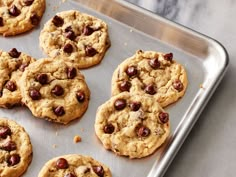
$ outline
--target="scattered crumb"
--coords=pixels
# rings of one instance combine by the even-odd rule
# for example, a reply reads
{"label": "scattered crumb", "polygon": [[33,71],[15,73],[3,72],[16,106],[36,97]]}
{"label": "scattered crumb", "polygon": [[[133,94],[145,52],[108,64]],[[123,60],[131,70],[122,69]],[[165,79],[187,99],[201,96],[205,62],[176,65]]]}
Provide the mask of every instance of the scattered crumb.
{"label": "scattered crumb", "polygon": [[81,131],[84,132],[84,128],[81,128]]}
{"label": "scattered crumb", "polygon": [[82,139],[81,138],[79,135],[75,135],[73,140],[75,144],[76,143],[81,142]]}
{"label": "scattered crumb", "polygon": [[200,88],[205,89],[203,86],[203,84],[200,84]]}
{"label": "scattered crumb", "polygon": [[58,136],[58,132],[56,131],[55,135],[56,133],[56,136]]}
{"label": "scattered crumb", "polygon": [[62,0],[62,3],[66,2],[68,0]]}
{"label": "scattered crumb", "polygon": [[58,145],[54,144],[52,146],[54,149],[58,147],[56,146]]}
{"label": "scattered crumb", "polygon": [[59,7],[58,6],[54,6],[53,9],[53,11],[57,11]]}
{"label": "scattered crumb", "polygon": [[129,45],[125,42],[124,45],[125,46]]}
{"label": "scattered crumb", "polygon": [[133,29],[130,29],[130,32],[133,32]]}

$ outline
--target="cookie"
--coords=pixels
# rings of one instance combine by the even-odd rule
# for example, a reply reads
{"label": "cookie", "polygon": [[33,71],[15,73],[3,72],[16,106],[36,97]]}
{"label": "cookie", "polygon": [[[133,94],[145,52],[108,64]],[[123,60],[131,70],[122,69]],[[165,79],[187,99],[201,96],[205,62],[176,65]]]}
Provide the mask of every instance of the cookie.
{"label": "cookie", "polygon": [[31,63],[35,61],[35,59],[31,57],[24,53],[17,51],[18,50],[14,48],[9,51],[10,52],[5,52],[0,50],[0,76],[1,74],[0,81],[0,107],[9,108],[15,105],[20,105],[21,103],[21,99],[22,99],[19,86],[20,82],[21,81],[19,81],[26,67]]}
{"label": "cookie", "polygon": [[45,0],[3,0],[1,1],[0,2],[0,33],[4,36],[10,36],[19,34],[30,30],[38,25],[44,12],[45,8]]}
{"label": "cookie", "polygon": [[141,95],[131,94],[129,92],[125,92],[117,95],[113,97],[98,108],[96,116],[95,125],[95,130],[96,134],[102,143],[105,148],[111,150],[119,155],[126,156],[130,158],[141,158],[147,156],[151,154],[159,147],[163,144],[169,135],[170,129],[169,114],[164,111],[156,100],[152,97],[145,96]]}
{"label": "cookie", "polygon": [[35,117],[44,118],[48,120],[61,123],[66,124],[72,120],[81,117],[86,110],[89,102],[90,92],[84,77],[73,63],[65,61],[61,59],[52,59],[47,58],[38,60],[30,65],[25,71],[22,76],[21,82],[20,86],[24,104],[30,109],[32,113]]}
{"label": "cookie", "polygon": [[55,177],[53,176],[62,177],[110,177],[112,176],[110,171],[108,167],[88,156],[84,156],[76,154],[69,154],[71,155],[66,155],[54,158],[48,161],[41,170],[38,176],[39,177]]}
{"label": "cookie", "polygon": [[33,153],[32,152],[32,146],[28,135],[24,129],[24,128],[12,120],[11,120],[4,118],[0,118],[0,176],[3,177],[18,177],[22,175],[27,169],[29,165],[31,162]]}
{"label": "cookie", "polygon": [[54,58],[59,56],[67,60],[77,63],[79,68],[87,68],[95,65],[101,62],[104,56],[106,51],[110,44],[108,33],[108,28],[107,24],[103,21],[95,17],[73,10],[65,11],[58,13],[51,19],[46,23],[43,29],[40,34],[39,41],[40,39],[40,45],[44,52],[49,56]]}
{"label": "cookie", "polygon": [[166,106],[175,102],[184,95],[186,90],[188,81],[187,78],[187,74],[184,67],[180,64],[173,60],[173,53],[164,54],[159,52],[149,51],[144,51],[138,50],[136,54],[122,62],[117,68],[114,72],[112,78],[112,95],[115,95],[119,93],[124,92],[138,93],[155,97],[162,107],[166,107]]}

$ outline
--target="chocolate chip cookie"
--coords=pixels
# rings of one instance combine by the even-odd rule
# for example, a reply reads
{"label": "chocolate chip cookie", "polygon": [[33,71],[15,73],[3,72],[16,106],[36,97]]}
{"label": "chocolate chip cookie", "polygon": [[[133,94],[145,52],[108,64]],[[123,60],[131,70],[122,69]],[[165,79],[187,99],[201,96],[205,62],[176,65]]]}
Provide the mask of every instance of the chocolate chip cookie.
{"label": "chocolate chip cookie", "polygon": [[44,52],[51,57],[56,57],[60,56],[66,60],[69,60],[77,63],[79,68],[85,68],[90,67],[99,63],[103,58],[107,49],[110,45],[108,33],[108,28],[107,24],[103,21],[95,17],[73,10],[68,11],[64,11],[57,14],[51,19],[46,23],[40,35],[40,45]]}
{"label": "chocolate chip cookie", "polygon": [[73,63],[65,61],[61,59],[52,59],[47,58],[38,60],[30,65],[25,71],[22,76],[21,83],[20,87],[24,103],[31,111],[34,116],[52,121],[61,123],[66,124],[72,120],[81,117],[86,110],[89,102],[90,92],[84,77]]}
{"label": "chocolate chip cookie", "polygon": [[144,51],[138,50],[135,55],[127,59],[121,63],[113,73],[112,82],[112,96],[122,92],[140,93],[141,94],[154,96],[155,98],[160,104],[163,107],[175,102],[184,95],[186,90],[188,81],[186,72],[184,67],[180,64],[173,60],[173,54],[171,53],[164,54],[159,52],[149,51]]}
{"label": "chocolate chip cookie", "polygon": [[31,63],[35,61],[35,59],[31,57],[24,53],[20,52],[15,48],[14,48],[9,51],[10,52],[5,52],[0,50],[0,102],[0,107],[9,108],[15,105],[20,105],[21,103],[21,99],[22,99],[19,86],[20,82],[20,79],[26,67]]}
{"label": "chocolate chip cookie", "polygon": [[159,147],[163,144],[169,135],[170,129],[169,114],[163,110],[157,101],[153,97],[147,96],[130,94],[129,92],[124,92],[112,97],[112,98],[99,107],[97,111],[95,123],[95,130],[96,134],[101,141],[104,147],[111,150],[119,155],[127,156],[130,158],[141,158],[147,156],[151,154]]}
{"label": "chocolate chip cookie", "polygon": [[84,156],[76,154],[69,154],[71,155],[66,155],[54,158],[48,161],[41,170],[38,176],[39,177],[55,177],[53,176],[62,177],[110,177],[112,176],[110,171],[108,167],[88,156]]}
{"label": "chocolate chip cookie", "polygon": [[28,135],[25,131],[23,127],[20,126],[20,125],[13,121],[5,118],[0,118],[0,176],[3,177],[18,177],[22,175],[27,169],[32,159],[32,146]]}
{"label": "chocolate chip cookie", "polygon": [[45,8],[45,0],[1,0],[0,3],[0,33],[4,36],[9,36],[19,34],[28,31],[38,25],[44,12]]}

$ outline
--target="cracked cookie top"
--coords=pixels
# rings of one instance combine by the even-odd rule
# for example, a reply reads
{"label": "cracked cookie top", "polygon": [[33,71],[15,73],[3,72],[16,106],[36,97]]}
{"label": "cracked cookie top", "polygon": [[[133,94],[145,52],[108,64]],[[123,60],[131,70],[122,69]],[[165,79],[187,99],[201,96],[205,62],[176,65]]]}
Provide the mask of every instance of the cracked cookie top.
{"label": "cracked cookie top", "polygon": [[187,75],[184,67],[180,64],[173,60],[173,53],[164,54],[159,52],[149,51],[144,51],[138,50],[136,54],[122,62],[113,73],[112,82],[112,96],[122,92],[128,92],[154,96],[155,98],[160,104],[163,107],[175,102],[184,95],[187,87]]}
{"label": "cracked cookie top", "polygon": [[61,59],[52,59],[47,58],[38,60],[30,65],[25,71],[22,77],[20,86],[23,99],[23,103],[29,108],[34,116],[47,119],[47,120],[66,124],[67,123],[74,119],[81,117],[86,110],[88,106],[90,96],[90,92],[84,77],[78,69],[74,64],[70,62],[66,62]]}
{"label": "cracked cookie top", "polygon": [[9,36],[19,34],[27,31],[38,25],[44,12],[45,8],[45,0],[1,0],[0,3],[0,34],[3,34],[3,36]]}
{"label": "cracked cookie top", "polygon": [[58,13],[46,23],[43,29],[40,34],[40,45],[44,52],[51,57],[62,57],[66,60],[72,61],[77,64],[79,68],[85,68],[90,67],[99,63],[102,59],[106,51],[110,44],[108,33],[108,29],[107,24],[103,21],[95,17],[73,10],[65,11]]}
{"label": "cracked cookie top", "polygon": [[96,134],[101,141],[104,147],[111,150],[119,155],[127,156],[130,158],[141,158],[147,156],[151,154],[159,147],[163,144],[169,135],[170,129],[169,114],[164,111],[156,100],[152,97],[145,96],[141,95],[131,94],[128,92],[124,92],[112,97],[112,98],[100,106],[97,111],[95,123],[95,130]]}
{"label": "cracked cookie top", "polygon": [[31,57],[24,53],[18,51],[18,50],[14,48],[9,51],[10,52],[5,52],[0,50],[0,76],[1,74],[0,81],[0,107],[9,108],[10,108],[15,105],[20,105],[22,97],[20,91],[19,85],[20,83],[20,79],[26,67],[31,63],[35,61],[35,59]]}

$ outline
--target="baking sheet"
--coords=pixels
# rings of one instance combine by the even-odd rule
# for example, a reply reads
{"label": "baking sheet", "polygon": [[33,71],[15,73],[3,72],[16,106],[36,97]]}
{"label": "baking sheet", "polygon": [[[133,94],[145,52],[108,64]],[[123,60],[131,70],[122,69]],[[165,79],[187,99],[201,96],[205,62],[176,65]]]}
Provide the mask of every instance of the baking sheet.
{"label": "baking sheet", "polygon": [[[114,177],[128,176],[131,177],[147,177],[162,176],[204,107],[213,92],[222,78],[227,68],[228,62],[227,54],[221,45],[214,41],[199,34],[123,1],[103,0],[76,0],[78,1],[47,0],[47,8],[39,27],[25,34],[6,38],[0,36],[0,48],[7,51],[14,47],[21,51],[29,54],[36,58],[41,58],[45,56],[39,46],[39,42],[38,37],[44,23],[50,18],[54,16],[56,12],[73,9],[93,15],[106,21],[109,27],[109,31],[111,42],[111,47],[107,52],[102,62],[98,65],[88,69],[82,70],[91,91],[91,98],[88,110],[80,120],[76,120],[65,126],[40,119],[34,118],[28,109],[19,107],[12,109],[0,109],[0,116],[10,118],[23,125],[30,136],[33,146],[33,158],[32,162],[24,176],[27,177],[37,176],[39,171],[46,161],[56,156],[67,154],[77,153],[91,156],[109,166]],[[104,149],[94,133],[94,123],[96,111],[98,106],[110,98],[111,77],[114,70],[123,60],[133,55],[137,49],[148,50],[153,50],[165,52],[173,52],[176,60],[184,65],[187,71],[189,83],[185,96],[179,101],[165,109],[170,113],[171,131],[171,135],[166,144],[152,155],[142,159],[136,159],[132,160],[125,157],[120,157],[111,152]],[[73,138],[76,134],[82,136],[82,142],[74,144]]]}

